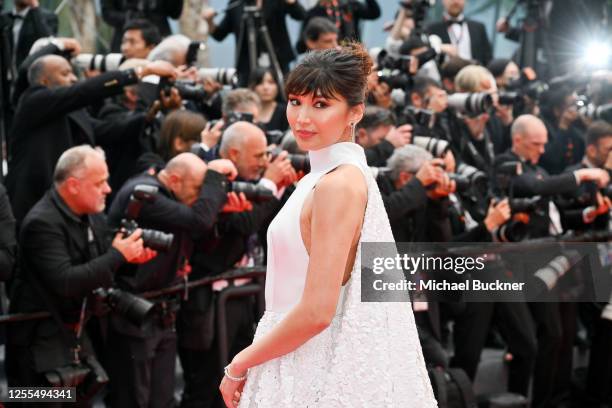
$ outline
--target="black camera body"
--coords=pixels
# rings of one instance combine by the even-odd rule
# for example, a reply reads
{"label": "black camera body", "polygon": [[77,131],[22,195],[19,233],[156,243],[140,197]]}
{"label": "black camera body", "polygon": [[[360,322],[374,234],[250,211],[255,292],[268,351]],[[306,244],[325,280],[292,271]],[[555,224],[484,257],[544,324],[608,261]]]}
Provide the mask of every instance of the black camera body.
{"label": "black camera body", "polygon": [[[138,218],[143,205],[147,202],[153,202],[159,189],[155,186],[139,184],[134,189],[130,198],[126,211],[126,218],[122,219],[121,224],[121,230],[125,236],[131,235],[135,230],[139,228],[135,220]],[[142,237],[144,246],[151,249],[162,252],[168,252],[172,245],[174,237],[173,234],[151,229],[142,229]]]}
{"label": "black camera body", "polygon": [[[310,163],[308,155],[296,154],[288,154],[287,158],[291,163],[292,167],[297,171],[302,171],[306,173],[310,172]],[[284,149],[277,147],[271,151],[270,150],[271,160],[274,160]]]}

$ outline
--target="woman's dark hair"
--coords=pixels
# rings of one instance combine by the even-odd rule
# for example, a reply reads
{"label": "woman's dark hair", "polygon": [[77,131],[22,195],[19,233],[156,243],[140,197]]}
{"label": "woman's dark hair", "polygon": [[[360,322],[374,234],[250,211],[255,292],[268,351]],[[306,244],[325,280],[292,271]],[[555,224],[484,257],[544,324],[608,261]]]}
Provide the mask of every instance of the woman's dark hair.
{"label": "woman's dark hair", "polygon": [[248,83],[248,87],[252,90],[258,85],[262,83],[266,73],[269,73],[274,80],[274,73],[270,67],[256,67],[250,74]]}
{"label": "woman's dark hair", "polygon": [[159,154],[166,162],[179,153],[174,150],[174,141],[179,138],[184,142],[198,143],[201,139],[201,131],[205,128],[207,121],[202,115],[185,110],[177,110],[168,115],[161,126],[159,142]]}
{"label": "woman's dark hair", "polygon": [[289,74],[285,86],[286,94],[301,95],[316,93],[325,98],[336,99],[340,96],[347,100],[348,106],[354,106],[364,103],[367,85],[367,78],[371,71],[373,63],[365,48],[359,43],[353,42],[347,44],[339,49],[332,49],[311,52],[307,54],[303,61]]}

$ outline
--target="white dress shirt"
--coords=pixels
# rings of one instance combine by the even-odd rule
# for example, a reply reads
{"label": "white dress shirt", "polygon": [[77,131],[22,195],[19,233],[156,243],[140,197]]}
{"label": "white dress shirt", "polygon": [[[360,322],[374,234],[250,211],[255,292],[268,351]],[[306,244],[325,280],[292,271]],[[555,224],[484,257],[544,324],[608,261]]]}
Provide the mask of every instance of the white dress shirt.
{"label": "white dress shirt", "polygon": [[461,58],[468,60],[472,59],[471,45],[471,41],[468,26],[463,13],[456,18],[453,18],[445,13],[444,16],[445,21],[450,21],[454,20],[463,22],[460,24],[458,23],[449,25],[447,29],[451,42],[457,49],[458,55]]}

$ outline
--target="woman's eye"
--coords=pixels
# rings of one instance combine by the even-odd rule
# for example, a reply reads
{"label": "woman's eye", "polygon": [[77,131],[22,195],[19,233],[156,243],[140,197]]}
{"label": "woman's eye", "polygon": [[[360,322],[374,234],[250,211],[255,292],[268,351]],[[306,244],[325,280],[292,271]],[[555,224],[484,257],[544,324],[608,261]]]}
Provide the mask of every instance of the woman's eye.
{"label": "woman's eye", "polygon": [[323,102],[319,102],[321,101],[317,102],[313,105],[317,108],[323,108],[327,107],[327,104]]}
{"label": "woman's eye", "polygon": [[299,105],[299,101],[296,99],[290,99],[289,101],[289,105],[290,104],[294,106],[298,106]]}

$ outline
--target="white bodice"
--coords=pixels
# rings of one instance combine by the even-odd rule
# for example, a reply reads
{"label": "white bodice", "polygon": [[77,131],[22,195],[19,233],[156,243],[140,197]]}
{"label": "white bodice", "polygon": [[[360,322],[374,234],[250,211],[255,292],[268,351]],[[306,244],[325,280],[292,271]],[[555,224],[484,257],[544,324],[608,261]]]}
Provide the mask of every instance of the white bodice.
{"label": "white bodice", "polygon": [[309,256],[303,242],[300,227],[300,215],[306,198],[322,176],[343,164],[352,164],[361,169],[364,175],[368,168],[363,148],[355,143],[347,142],[341,142],[319,150],[309,152],[311,172],[301,179],[291,196],[269,226],[267,234],[268,248],[266,282],[265,294],[266,302],[266,310],[277,312],[287,312],[301,299],[304,288],[309,260]]}

